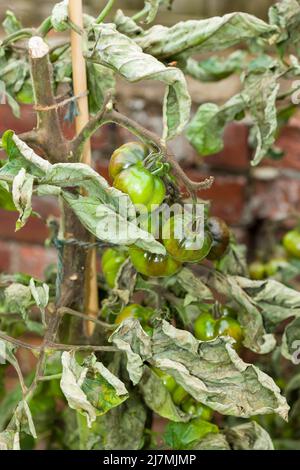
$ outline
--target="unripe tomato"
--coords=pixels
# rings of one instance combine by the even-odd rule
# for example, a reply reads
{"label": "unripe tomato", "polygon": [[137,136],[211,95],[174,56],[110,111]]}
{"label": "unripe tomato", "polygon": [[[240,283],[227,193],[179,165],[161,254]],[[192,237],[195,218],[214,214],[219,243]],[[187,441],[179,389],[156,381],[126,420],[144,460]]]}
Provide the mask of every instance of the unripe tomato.
{"label": "unripe tomato", "polygon": [[225,306],[223,305],[220,310],[222,315],[222,317],[228,317],[236,318],[237,316],[237,311],[233,309],[233,308],[226,305]]}
{"label": "unripe tomato", "polygon": [[183,218],[181,215],[171,217],[164,225],[162,231],[163,243],[169,254],[175,259],[183,263],[186,262],[193,263],[198,262],[205,258],[210,251],[212,244],[212,238],[209,232],[204,232],[204,240],[201,239],[200,234],[196,233],[186,225],[186,227],[183,226]]}
{"label": "unripe tomato", "polygon": [[152,367],[152,370],[159,376],[163,383],[166,389],[171,393],[174,391],[177,386],[177,384],[174,378],[170,375],[166,373],[160,369],[155,367]]}
{"label": "unripe tomato", "polygon": [[116,150],[114,152],[111,157],[109,165],[109,176],[113,179],[122,171],[138,163],[142,163],[144,159],[148,156],[149,150],[147,146],[140,142],[130,142],[123,145]]}
{"label": "unripe tomato", "polygon": [[166,277],[174,275],[181,267],[181,263],[180,263],[168,255],[160,255],[151,253],[143,250],[143,249],[134,246],[129,248],[130,259],[133,265],[138,272],[146,276],[153,277]]}
{"label": "unripe tomato", "polygon": [[127,194],[135,205],[139,205],[140,212],[145,211],[150,211],[154,209],[156,205],[160,205],[164,200],[166,193],[166,188],[161,178],[152,174],[150,171],[143,166],[143,161],[149,153],[148,147],[141,143],[137,142],[131,142],[122,146],[114,152],[111,158],[109,166],[109,173],[113,181],[113,186],[123,192]]}
{"label": "unripe tomato", "polygon": [[172,394],[172,399],[175,405],[180,405],[186,397],[188,397],[189,394],[188,393],[181,385],[177,385]]}
{"label": "unripe tomato", "polygon": [[181,405],[181,409],[186,413],[192,416],[197,417],[198,417],[204,420],[209,421],[212,419],[213,414],[213,410],[205,405],[196,401],[193,397],[190,396],[183,401]]}
{"label": "unripe tomato", "polygon": [[250,278],[254,280],[261,280],[265,279],[266,273],[265,269],[265,265],[262,262],[258,261],[254,261],[254,262],[250,264],[249,269]]}
{"label": "unripe tomato", "polygon": [[230,239],[230,231],[226,223],[221,219],[217,217],[210,217],[208,220],[208,227],[211,234],[213,240],[212,243],[212,247],[208,256],[208,259],[213,260],[217,260],[221,258],[225,253],[229,245]]}
{"label": "unripe tomato", "polygon": [[115,324],[119,324],[123,321],[128,318],[134,318],[139,319],[142,323],[144,322],[146,323],[151,317],[154,313],[154,311],[150,308],[144,307],[138,304],[133,304],[126,306],[119,314],[115,320]]}
{"label": "unripe tomato", "polygon": [[215,332],[216,336],[229,336],[236,340],[234,346],[235,349],[239,349],[242,343],[243,337],[244,337],[242,328],[237,320],[228,316],[226,317],[221,317],[220,319],[216,321],[215,328]]}
{"label": "unripe tomato", "polygon": [[208,341],[214,339],[216,336],[215,327],[216,321],[211,314],[212,313],[206,312],[202,312],[196,320],[194,324],[194,334],[197,339],[203,341]]}
{"label": "unripe tomato", "polygon": [[283,258],[272,258],[265,266],[265,271],[267,276],[270,277],[275,276],[279,270],[283,269],[289,266],[289,263]]}
{"label": "unripe tomato", "polygon": [[115,286],[115,282],[119,271],[121,266],[126,260],[125,254],[118,250],[111,248],[109,248],[104,251],[101,261],[101,265],[103,274],[106,281],[109,287],[112,288]]}
{"label": "unripe tomato", "polygon": [[283,239],[283,245],[286,250],[288,254],[296,258],[300,258],[300,232],[297,228],[286,233]]}
{"label": "unripe tomato", "polygon": [[24,104],[30,104],[34,103],[34,99],[33,90],[31,83],[28,81],[26,81],[18,92],[16,96],[18,102]]}

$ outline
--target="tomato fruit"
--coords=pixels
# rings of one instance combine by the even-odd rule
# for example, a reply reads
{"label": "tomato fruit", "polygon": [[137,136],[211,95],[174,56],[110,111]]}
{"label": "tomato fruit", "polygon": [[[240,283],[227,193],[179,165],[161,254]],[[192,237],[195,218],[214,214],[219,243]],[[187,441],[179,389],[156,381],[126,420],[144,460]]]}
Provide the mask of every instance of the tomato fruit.
{"label": "tomato fruit", "polygon": [[265,271],[267,276],[270,277],[275,276],[280,270],[286,268],[284,267],[288,267],[289,264],[285,259],[281,258],[272,258],[265,266]]}
{"label": "tomato fruit", "polygon": [[161,178],[152,174],[143,164],[143,160],[148,156],[149,150],[147,146],[139,142],[131,142],[123,145],[114,152],[110,160],[109,169],[110,176],[113,180],[113,186],[123,192],[128,194],[133,203],[140,206],[139,208],[141,212],[146,211],[150,211],[160,205],[164,200],[166,193],[166,188]]}
{"label": "tomato fruit", "polygon": [[167,220],[163,227],[162,233],[163,243],[169,254],[175,259],[181,262],[193,263],[198,262],[205,258],[208,254],[212,246],[212,238],[209,232],[204,232],[204,239],[202,240],[198,233],[189,228],[187,224],[184,228],[182,215],[174,216]]}
{"label": "tomato fruit", "polygon": [[126,260],[125,254],[118,250],[113,248],[109,248],[104,251],[101,261],[101,265],[103,274],[108,286],[112,289],[115,285],[115,282],[119,271],[121,266]]}
{"label": "tomato fruit", "polygon": [[139,319],[142,323],[146,323],[151,317],[154,313],[154,312],[151,308],[140,306],[142,305],[136,304],[133,304],[126,306],[118,315],[115,320],[115,323],[118,324],[122,323],[125,319],[130,318],[134,318]]}
{"label": "tomato fruit", "polygon": [[174,378],[170,375],[166,373],[160,369],[155,367],[153,367],[152,370],[159,376],[163,383],[166,389],[171,393],[174,391],[177,386],[177,384]]}
{"label": "tomato fruit", "polygon": [[202,312],[196,320],[194,324],[194,334],[197,339],[203,341],[208,341],[214,339],[216,336],[215,327],[216,321],[210,312]]}
{"label": "tomato fruit", "polygon": [[287,232],[283,238],[283,245],[288,254],[296,258],[300,258],[300,231],[297,229],[295,229],[288,232]]}
{"label": "tomato fruit", "polygon": [[230,239],[230,231],[226,223],[221,219],[217,217],[210,217],[208,220],[208,227],[212,237],[212,246],[209,254],[207,259],[213,260],[217,260],[221,258],[225,253],[229,245]]}
{"label": "tomato fruit", "polygon": [[204,420],[209,421],[212,419],[213,414],[213,410],[205,405],[196,401],[193,397],[188,397],[183,401],[181,405],[181,409],[186,413],[192,416],[197,417],[198,417]]}
{"label": "tomato fruit", "polygon": [[265,279],[266,275],[265,266],[262,262],[258,261],[255,261],[250,264],[249,269],[250,278],[254,280],[261,280]]}
{"label": "tomato fruit", "polygon": [[231,317],[227,316],[228,317],[222,317],[216,321],[215,328],[215,332],[216,336],[229,336],[233,338],[236,342],[234,345],[235,349],[239,349],[242,343],[243,337],[243,331],[238,321],[235,319]]}
{"label": "tomato fruit", "polygon": [[172,399],[175,405],[180,405],[183,401],[184,399],[188,397],[189,394],[188,393],[181,385],[177,385],[172,394]]}
{"label": "tomato fruit", "polygon": [[138,272],[146,276],[153,277],[166,277],[174,275],[181,267],[181,263],[177,261],[168,255],[160,255],[151,253],[143,250],[143,249],[134,246],[129,248],[130,259],[133,265]]}

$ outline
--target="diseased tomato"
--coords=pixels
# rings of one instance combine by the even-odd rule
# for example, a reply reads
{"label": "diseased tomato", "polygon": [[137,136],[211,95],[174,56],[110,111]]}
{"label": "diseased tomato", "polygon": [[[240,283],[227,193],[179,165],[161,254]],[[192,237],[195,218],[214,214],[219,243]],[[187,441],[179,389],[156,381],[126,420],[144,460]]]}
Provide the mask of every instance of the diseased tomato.
{"label": "diseased tomato", "polygon": [[129,248],[130,259],[133,265],[138,272],[146,276],[153,277],[166,277],[171,276],[178,272],[181,267],[181,263],[177,261],[168,255],[160,255],[151,253],[143,250],[143,249],[134,246]]}
{"label": "diseased tomato", "polygon": [[241,346],[244,335],[243,336],[243,331],[239,323],[236,319],[235,319],[228,316],[226,317],[222,317],[216,321],[215,328],[215,332],[216,336],[228,336],[232,337],[236,341],[234,345],[234,348],[238,350]]}
{"label": "diseased tomato", "polygon": [[202,260],[209,254],[212,244],[212,238],[209,232],[207,231],[202,235],[194,231],[191,226],[192,222],[188,221],[186,224],[182,215],[170,217],[164,225],[162,231],[163,243],[169,254],[175,259],[183,263],[194,263]]}
{"label": "diseased tomato", "polygon": [[111,158],[109,166],[109,172],[110,176],[113,180],[113,186],[123,192],[128,194],[133,203],[138,206],[140,212],[146,211],[150,212],[162,203],[166,194],[166,188],[161,178],[151,173],[148,169],[144,167],[143,161],[149,155],[149,150],[147,146],[138,142],[130,142],[122,146],[114,152]]}
{"label": "diseased tomato", "polygon": [[119,272],[120,268],[127,258],[123,252],[119,250],[113,248],[109,248],[104,251],[101,261],[101,265],[103,274],[108,286],[111,288],[114,288],[116,279]]}
{"label": "diseased tomato", "polygon": [[208,255],[208,259],[213,260],[217,260],[221,258],[225,253],[229,245],[230,239],[230,231],[226,223],[221,219],[217,217],[210,217],[208,220],[208,227],[212,237],[212,246],[210,251]]}
{"label": "diseased tomato", "polygon": [[130,304],[123,309],[116,318],[115,321],[116,324],[120,324],[123,321],[128,318],[135,318],[141,321],[143,327],[143,323],[145,323],[145,325],[154,313],[154,310],[150,308],[141,306],[142,305],[136,304]]}

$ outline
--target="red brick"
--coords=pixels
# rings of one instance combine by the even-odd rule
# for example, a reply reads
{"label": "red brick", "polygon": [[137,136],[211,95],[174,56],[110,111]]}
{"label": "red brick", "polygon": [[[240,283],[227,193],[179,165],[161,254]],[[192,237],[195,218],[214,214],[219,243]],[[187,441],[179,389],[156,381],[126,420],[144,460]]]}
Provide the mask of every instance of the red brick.
{"label": "red brick", "polygon": [[57,258],[55,250],[34,245],[21,245],[18,247],[16,247],[16,252],[15,254],[17,259],[15,259],[15,272],[23,272],[35,277],[39,278],[43,278],[45,269],[48,265],[56,262]]}
{"label": "red brick", "polygon": [[[246,185],[247,181],[244,176],[226,176],[216,175],[214,183],[210,189],[199,192],[199,197],[211,201],[211,208],[213,214],[222,218],[230,224],[240,224],[242,218],[244,207],[246,200]],[[186,172],[191,179],[195,181],[200,181],[207,177],[208,175],[195,170],[188,170]]]}
{"label": "red brick", "polygon": [[48,236],[48,229],[44,222],[40,219],[36,217],[31,217],[25,226],[19,231],[15,232],[15,224],[18,216],[16,212],[11,212],[5,211],[0,209],[0,238],[5,239],[33,243],[43,243]]}
{"label": "red brick", "polygon": [[250,154],[248,144],[248,127],[243,124],[236,123],[227,124],[224,134],[224,149],[219,153],[214,155],[203,157],[204,163],[213,168],[240,170],[247,170],[249,167]]}
{"label": "red brick", "polygon": [[300,171],[300,125],[296,125],[296,123],[292,124],[283,128],[277,141],[276,146],[283,150],[285,154],[283,158],[277,161],[269,158],[263,160],[263,165],[266,165],[279,168],[286,168],[294,170]]}
{"label": "red brick", "polygon": [[281,176],[271,181],[253,181],[253,190],[250,200],[249,198],[248,209],[249,213],[253,218],[277,220],[281,220],[284,219],[290,215],[293,210],[300,211],[300,180],[292,179]]}
{"label": "red brick", "polygon": [[0,133],[2,133],[8,129],[12,129],[17,133],[21,133],[32,129],[36,124],[36,118],[35,113],[32,106],[26,105],[21,106],[21,118],[19,119],[14,116],[11,111],[10,107],[7,105],[0,105]]}
{"label": "red brick", "polygon": [[0,272],[7,272],[10,270],[11,262],[11,252],[9,244],[5,242],[0,241]]}

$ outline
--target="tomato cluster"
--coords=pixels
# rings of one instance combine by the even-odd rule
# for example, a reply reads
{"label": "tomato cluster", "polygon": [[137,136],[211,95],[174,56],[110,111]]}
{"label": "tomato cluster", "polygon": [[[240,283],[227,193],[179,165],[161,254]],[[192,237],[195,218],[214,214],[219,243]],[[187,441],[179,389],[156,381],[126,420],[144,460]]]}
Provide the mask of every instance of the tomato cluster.
{"label": "tomato cluster", "polygon": [[211,311],[206,311],[201,313],[196,320],[194,324],[194,334],[196,338],[202,341],[209,341],[214,339],[219,336],[228,336],[232,337],[235,341],[234,345],[235,349],[239,350],[241,346],[243,338],[243,330],[236,318],[236,313],[231,308],[226,307],[221,309],[221,315],[219,318],[215,318]]}
{"label": "tomato cluster", "polygon": [[289,259],[294,259],[292,258],[300,259],[300,231],[299,227],[289,231],[283,236],[282,243],[284,249],[284,253],[281,253],[274,256],[267,262],[264,262],[258,259],[252,262],[249,267],[249,272],[251,279],[256,280],[262,280],[271,277],[275,276],[278,272],[283,270],[289,267]]}
{"label": "tomato cluster", "polygon": [[203,420],[210,421],[213,415],[213,411],[205,405],[196,401],[182,386],[178,384],[172,376],[161,370],[159,368],[153,367],[152,370],[156,375],[160,377],[164,385],[171,395],[173,403],[181,408],[184,412],[192,417],[200,418]]}
{"label": "tomato cluster", "polygon": [[[166,247],[166,255],[159,255],[150,253],[136,246],[130,246],[129,251],[129,257],[137,272],[149,277],[169,277],[179,271],[183,263],[197,263],[206,258],[216,260],[223,256],[229,244],[230,232],[225,222],[216,217],[207,217],[204,226],[204,236],[197,227],[198,221],[190,215],[191,219],[179,237],[177,227],[186,219],[186,215],[173,215],[165,222],[162,215],[159,220],[159,235],[155,237]],[[131,142],[121,146],[112,155],[109,166],[109,173],[113,181],[114,187],[129,195],[133,203],[137,205],[139,212],[142,204],[142,212],[146,213],[141,223],[141,228],[153,234],[153,228],[150,221],[151,211],[154,205],[159,206],[164,200],[166,193],[166,188],[162,179],[148,170],[144,165],[150,149],[144,144],[137,142]],[[123,260],[122,255],[110,250],[111,256],[106,255],[103,266],[103,272],[109,286],[114,286],[115,279]],[[113,253],[116,258],[115,263],[111,260]]]}
{"label": "tomato cluster", "polygon": [[128,195],[134,204],[138,205],[140,210],[143,210],[143,205],[147,211],[150,212],[162,203],[166,194],[166,189],[164,183],[160,177],[153,174],[144,166],[144,160],[149,154],[149,148],[145,145],[139,142],[131,142],[123,145],[115,151],[111,157],[109,167],[109,174],[113,181],[113,186]]}

